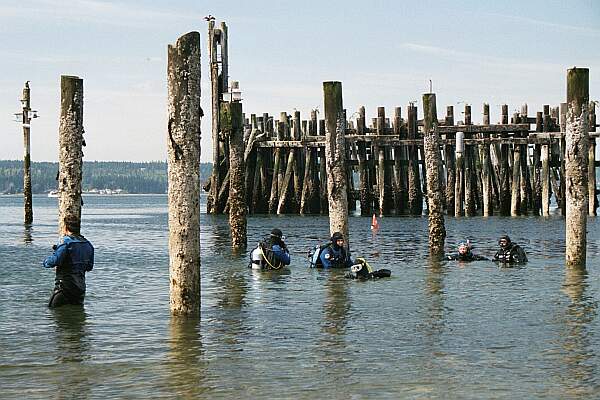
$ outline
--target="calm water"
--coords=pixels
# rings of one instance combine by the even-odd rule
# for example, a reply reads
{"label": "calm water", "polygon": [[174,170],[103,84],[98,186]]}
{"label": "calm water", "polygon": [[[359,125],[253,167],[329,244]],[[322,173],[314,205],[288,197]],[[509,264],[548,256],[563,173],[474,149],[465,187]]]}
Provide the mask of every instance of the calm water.
{"label": "calm water", "polygon": [[230,253],[227,218],[202,215],[202,307],[200,320],[187,321],[170,318],[169,309],[166,196],[86,196],[82,231],[96,246],[96,266],[89,276],[85,308],[47,309],[46,303],[53,287],[53,271],[41,268],[41,261],[57,238],[57,199],[34,196],[35,225],[29,230],[22,226],[22,197],[0,197],[0,250],[3,272],[0,276],[0,397],[4,399],[91,398],[437,398],[587,398],[600,396],[600,323],[597,316],[600,297],[599,219],[589,219],[588,273],[569,272],[564,269],[564,224],[562,218],[446,218],[449,246],[470,237],[480,254],[493,255],[497,237],[506,232],[525,248],[531,261],[524,268],[502,269],[489,262],[430,264],[427,259],[427,218],[383,218],[379,234],[372,238],[369,218],[350,217],[352,254],[366,256],[375,267],[392,269],[392,279],[366,282],[346,281],[340,271],[327,272],[308,269],[305,256],[308,247],[327,236],[328,217],[253,217],[249,219],[249,243],[254,244],[275,226],[283,230],[293,254],[289,273],[257,273],[247,269],[247,254],[236,256]]}

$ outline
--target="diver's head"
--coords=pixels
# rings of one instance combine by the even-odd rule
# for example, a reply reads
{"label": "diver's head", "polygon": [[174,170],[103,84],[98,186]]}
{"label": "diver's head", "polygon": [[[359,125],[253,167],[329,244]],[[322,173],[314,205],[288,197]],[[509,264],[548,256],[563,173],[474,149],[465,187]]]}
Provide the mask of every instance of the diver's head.
{"label": "diver's head", "polygon": [[507,248],[511,245],[511,240],[508,235],[502,235],[499,239],[498,243],[502,249]]}
{"label": "diver's head", "polygon": [[469,251],[469,246],[467,243],[463,242],[460,242],[458,246],[458,253],[462,255],[466,255]]}
{"label": "diver's head", "polygon": [[276,228],[272,230],[270,234],[271,241],[274,243],[279,243],[284,241],[285,239],[285,237],[280,229],[278,229]]}
{"label": "diver's head", "polygon": [[331,241],[334,246],[339,247],[343,247],[344,245],[344,236],[339,232],[335,232],[331,237]]}

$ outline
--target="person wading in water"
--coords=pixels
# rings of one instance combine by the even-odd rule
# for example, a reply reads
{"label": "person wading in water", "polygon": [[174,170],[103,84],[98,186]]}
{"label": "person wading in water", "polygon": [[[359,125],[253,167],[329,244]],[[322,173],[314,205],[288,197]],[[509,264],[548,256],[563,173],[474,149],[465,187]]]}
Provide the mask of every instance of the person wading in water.
{"label": "person wading in water", "polygon": [[54,291],[49,301],[48,306],[52,308],[68,304],[78,305],[82,305],[85,297],[86,287],[85,274],[93,269],[94,259],[94,248],[91,243],[80,234],[80,222],[75,219],[65,219],[63,234],[58,244],[53,246],[54,253],[43,261],[43,267],[48,268],[55,268],[56,274]]}

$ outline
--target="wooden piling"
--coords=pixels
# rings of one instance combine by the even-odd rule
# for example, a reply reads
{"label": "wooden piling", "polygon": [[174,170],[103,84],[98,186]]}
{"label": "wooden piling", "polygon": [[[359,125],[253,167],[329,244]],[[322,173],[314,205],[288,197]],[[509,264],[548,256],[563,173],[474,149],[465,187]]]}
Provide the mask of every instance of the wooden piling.
{"label": "wooden piling", "polygon": [[168,153],[169,252],[170,288],[170,308],[172,314],[198,315],[200,307],[200,145],[201,108],[200,103],[201,90],[200,79],[200,33],[191,32],[179,38],[176,44],[168,46],[168,131],[167,135]]}
{"label": "wooden piling", "polygon": [[[410,215],[421,215],[423,210],[423,201],[419,168],[418,147],[412,144],[409,148],[409,168],[408,177],[408,204]],[[408,139],[416,139],[418,135],[417,116],[417,108],[411,103],[408,107],[407,115],[408,123]]]}
{"label": "wooden piling", "polygon": [[65,220],[73,219],[80,221],[81,217],[81,204],[83,153],[82,149],[83,141],[83,80],[75,76],[63,76],[61,78],[61,109],[59,131],[59,169],[58,184],[59,198],[58,202],[59,210],[59,231],[61,235],[65,232]]}
{"label": "wooden piling", "polygon": [[232,248],[235,250],[243,249],[247,246],[246,221],[246,196],[244,180],[245,167],[244,162],[243,125],[242,112],[242,104],[239,102],[225,102],[221,104],[220,120],[222,132],[229,142],[230,175],[229,190],[229,222],[231,234]]}
{"label": "wooden piling", "polygon": [[[483,216],[487,217],[493,215],[493,206],[491,188],[491,171],[490,150],[490,146],[484,145],[481,150],[482,158],[482,185],[483,207]],[[490,125],[489,103],[483,104],[483,125]],[[489,134],[483,134],[483,138],[489,138]]]}
{"label": "wooden piling", "polygon": [[[541,215],[542,201],[542,186],[541,163],[541,158],[542,146],[539,144],[535,144],[533,152],[532,179],[532,210],[534,215]],[[540,112],[536,112],[536,132],[543,132],[543,114]],[[545,179],[549,179],[548,175]]]}
{"label": "wooden piling", "polygon": [[218,213],[217,200],[220,187],[222,182],[222,178],[220,173],[221,167],[219,127],[219,114],[222,91],[219,82],[219,64],[217,60],[217,53],[218,45],[216,36],[218,31],[215,28],[215,23],[212,19],[208,24],[208,47],[210,68],[211,84],[211,110],[212,132],[212,158],[213,168],[210,189],[207,199],[207,212],[214,214]]}
{"label": "wooden piling", "polygon": [[521,157],[520,153],[521,151],[520,146],[514,144],[513,155],[512,175],[511,202],[511,216],[519,216],[520,194],[520,179]]}
{"label": "wooden piling", "polygon": [[341,232],[346,239],[346,247],[349,242],[348,213],[346,163],[345,137],[344,136],[346,123],[343,112],[342,87],[341,82],[330,81],[323,83],[324,99],[324,109],[326,125],[326,142],[325,146],[329,211],[330,229],[330,233]]}
{"label": "wooden piling", "polygon": [[[281,153],[282,149],[278,147],[274,151],[273,171],[271,183],[271,189],[269,201],[269,213],[274,214],[277,210],[278,203],[279,197],[278,198],[279,193],[278,189],[279,185],[280,174]],[[278,132],[283,132],[283,127],[281,121],[278,125]],[[281,140],[279,133],[277,140]]]}
{"label": "wooden piling", "polygon": [[[566,215],[566,186],[565,188],[566,180],[566,137],[562,136],[564,137],[560,141],[559,154],[560,168],[558,169],[559,177],[560,190],[556,192],[560,195],[560,200],[557,199],[562,215]],[[561,129],[562,132],[566,132],[566,124],[568,109],[568,103],[560,103],[560,112],[561,116],[560,120],[562,125],[564,125],[564,129]]]}
{"label": "wooden piling", "polygon": [[31,186],[31,169],[30,146],[30,135],[31,113],[29,80],[25,84],[22,94],[22,118],[24,142],[23,178],[24,210],[24,222],[27,226],[33,222],[32,189]]}
{"label": "wooden piling", "polygon": [[[358,159],[359,187],[359,191],[361,214],[363,216],[369,216],[372,214],[370,180],[367,160],[366,143],[361,141],[357,143],[358,149],[357,153]],[[366,132],[366,119],[364,106],[361,106],[358,111],[357,126],[357,134],[364,136]]]}
{"label": "wooden piling", "polygon": [[[596,211],[598,204],[596,193],[596,167],[595,162],[596,138],[589,137],[589,144],[588,175],[588,198],[589,216],[596,216]],[[589,132],[596,132],[596,124],[595,103],[590,101],[589,106]]]}
{"label": "wooden piling", "polygon": [[[386,205],[386,191],[385,182],[386,178],[385,157],[385,148],[382,146],[376,146],[378,158],[377,171],[378,206],[380,215],[387,214]],[[377,135],[385,135],[385,107],[378,107],[377,111],[378,113],[376,128]]]}
{"label": "wooden piling", "polygon": [[566,266],[577,266],[585,268],[586,260],[586,231],[588,208],[588,115],[589,93],[589,70],[585,68],[573,68],[568,70],[567,77],[567,102],[568,106],[566,120],[565,148],[566,200]]}
{"label": "wooden piling", "polygon": [[[520,150],[520,162],[521,166],[520,171],[520,205],[519,209],[520,215],[527,215],[532,202],[532,187],[530,170],[529,165],[529,146],[526,144],[519,144]],[[528,105],[524,103],[521,107],[521,112],[519,116],[520,120],[519,123],[528,123]],[[518,135],[522,138],[529,136],[528,134],[522,132]]]}
{"label": "wooden piling", "polygon": [[430,254],[435,255],[441,255],[444,251],[444,245],[446,233],[444,224],[443,205],[443,195],[440,182],[442,178],[439,173],[441,163],[437,116],[436,105],[436,97],[434,93],[423,94],[424,126],[424,150],[428,189],[427,193],[428,199],[429,246]]}
{"label": "wooden piling", "polygon": [[[504,216],[510,215],[511,207],[511,192],[510,181],[509,158],[510,149],[508,144],[501,144],[500,161],[500,180],[499,184],[500,196],[500,214]],[[504,104],[501,110],[501,124],[508,124],[508,105]],[[504,138],[508,137],[508,133],[502,133],[500,136]]]}
{"label": "wooden piling", "polygon": [[[464,158],[464,170],[465,192],[464,190],[465,198],[465,216],[472,216],[476,215],[476,178],[474,154],[474,145],[465,145]],[[464,125],[472,125],[471,105],[465,105],[465,116]],[[473,137],[470,133],[468,137]]]}
{"label": "wooden piling", "polygon": [[[320,198],[320,214],[329,214],[328,189],[328,180],[326,164],[326,151],[324,145],[319,148],[319,176],[320,184],[319,188]],[[319,136],[326,136],[325,120],[319,120]]]}
{"label": "wooden piling", "polygon": [[[455,146],[447,143],[444,147],[445,156],[444,154],[446,169],[446,206],[448,215],[455,215],[455,182],[456,178],[455,155]],[[445,125],[450,126],[454,125],[454,106],[447,106],[447,114],[445,118]],[[446,139],[450,138],[450,134],[447,134]]]}
{"label": "wooden piling", "polygon": [[[301,201],[304,175],[302,150],[298,148],[295,152],[293,167],[293,207],[292,212],[298,213],[299,211]],[[295,111],[293,116],[292,139],[298,141],[302,140],[301,119],[301,115],[299,111]]]}
{"label": "wooden piling", "polygon": [[[406,189],[405,185],[402,161],[403,157],[403,148],[399,146],[394,146],[393,152],[394,156],[393,178],[393,198],[395,213],[398,215],[402,213],[405,206],[405,198]],[[402,134],[402,129],[401,108],[396,106],[394,113],[393,132],[396,137],[401,138]]]}
{"label": "wooden piling", "polygon": [[455,193],[454,197],[455,201],[454,209],[456,218],[464,215],[463,206],[465,187],[464,164],[464,132],[457,132],[455,136],[456,137],[455,154]]}

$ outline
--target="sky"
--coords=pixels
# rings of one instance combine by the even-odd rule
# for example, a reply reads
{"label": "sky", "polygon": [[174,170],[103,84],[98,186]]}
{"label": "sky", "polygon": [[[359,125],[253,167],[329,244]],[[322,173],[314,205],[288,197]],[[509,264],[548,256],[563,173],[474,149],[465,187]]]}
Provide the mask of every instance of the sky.
{"label": "sky", "polygon": [[22,159],[23,138],[21,125],[13,121],[13,114],[20,111],[23,82],[30,80],[32,108],[40,111],[31,128],[31,156],[33,161],[56,161],[58,157],[58,124],[60,109],[60,75],[76,75],[84,80],[85,160],[118,160],[145,161],[166,159],[167,93],[166,74],[167,46],[189,31],[200,31],[202,43],[202,105],[206,115],[202,121],[201,161],[211,161],[210,116],[210,81],[206,43],[207,22],[202,18],[210,14],[229,25],[229,79],[239,81],[246,115],[300,111],[305,120],[313,108],[322,109],[322,81],[342,81],[344,106],[350,116],[364,104],[368,118],[375,116],[377,106],[385,106],[389,116],[397,105],[403,110],[411,100],[420,105],[422,94],[429,91],[429,79],[437,96],[438,117],[443,115],[447,105],[455,105],[455,119],[460,121],[464,104],[472,104],[474,123],[480,123],[482,103],[490,103],[491,123],[498,122],[501,104],[508,104],[511,113],[527,102],[531,116],[545,104],[557,105],[566,100],[566,70],[574,66],[590,68],[590,99],[600,99],[600,1],[376,1],[161,1],[41,0],[19,1],[0,0],[0,159]]}

